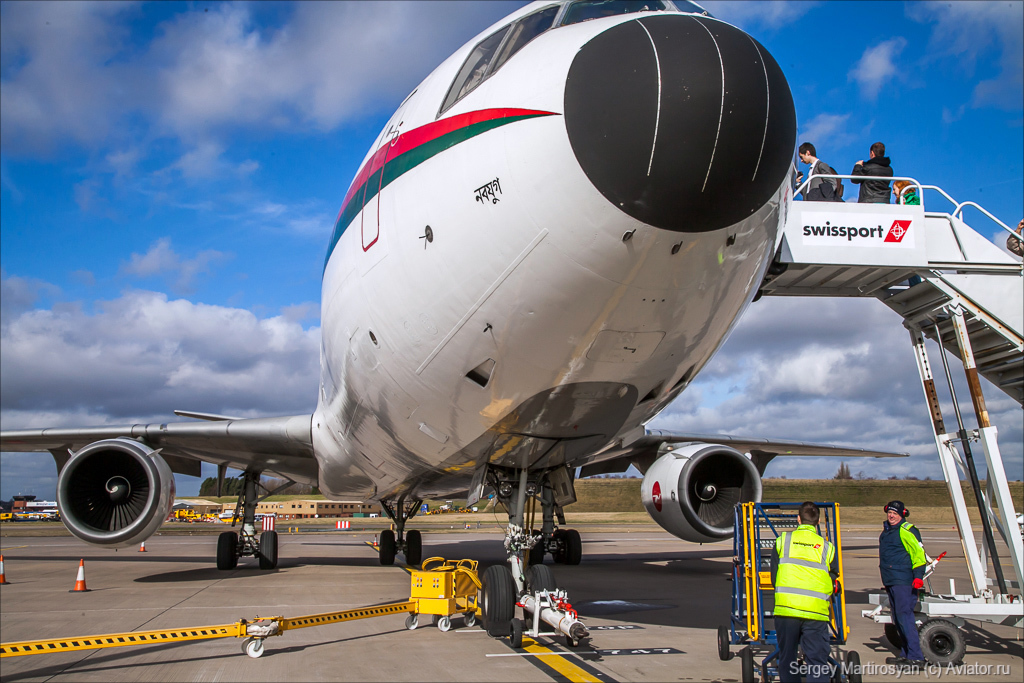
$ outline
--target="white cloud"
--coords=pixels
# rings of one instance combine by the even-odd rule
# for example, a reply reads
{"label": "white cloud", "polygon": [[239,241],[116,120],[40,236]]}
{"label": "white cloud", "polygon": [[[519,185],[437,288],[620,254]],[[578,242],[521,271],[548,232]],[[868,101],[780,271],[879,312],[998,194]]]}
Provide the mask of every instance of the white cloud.
{"label": "white cloud", "polygon": [[756,28],[777,29],[796,22],[820,3],[790,0],[766,2],[711,1],[698,3],[717,18],[727,21],[747,30]]}
{"label": "white cloud", "polygon": [[934,24],[929,43],[930,59],[955,57],[957,66],[973,75],[978,58],[989,51],[996,51],[999,72],[991,77],[979,79],[975,87],[971,104],[975,107],[993,106],[1010,110],[1019,110],[1024,93],[1024,2],[991,1],[987,2],[943,2],[907,3],[908,17],[921,22]]}
{"label": "white cloud", "polygon": [[[215,143],[225,132],[239,127],[274,128],[297,132],[329,130],[398,101],[433,66],[490,22],[498,19],[519,3],[309,3],[287,4],[281,24],[266,26],[260,4],[228,3],[178,13],[161,25],[150,44],[129,45],[130,21],[137,20],[137,9],[124,3],[2,3],[2,142],[7,154],[41,151],[69,139],[87,147],[132,140],[143,129],[151,137],[166,135],[182,140],[194,156],[180,160],[182,170],[203,171],[219,154]],[[252,171],[251,161],[240,169]]]}
{"label": "white cloud", "polygon": [[185,293],[190,291],[195,277],[208,272],[211,264],[224,259],[227,255],[215,250],[206,250],[198,253],[193,259],[183,259],[171,246],[170,239],[165,237],[155,242],[145,254],[132,253],[129,262],[122,262],[120,273],[127,275],[132,275],[144,278],[165,275],[170,277],[172,289],[177,292]]}
{"label": "white cloud", "polygon": [[[847,462],[853,471],[875,476],[906,475],[941,477],[928,414],[909,338],[900,317],[875,299],[765,298],[751,305],[732,336],[691,387],[650,425],[655,428],[701,433],[723,433],[827,443],[911,454],[910,459],[859,459]],[[999,441],[1009,476],[1016,479],[1024,468],[1024,425],[1019,404],[983,380],[989,411],[999,430]],[[831,477],[839,463],[833,458],[778,458],[769,466],[768,476]],[[968,396],[958,361],[950,356],[959,397]],[[938,386],[945,416],[952,421],[953,410],[943,383]],[[938,347],[929,342],[929,352],[933,365],[939,365]],[[970,414],[970,400],[961,407]]]}
{"label": "white cloud", "polygon": [[842,147],[856,139],[846,128],[851,114],[833,114],[823,113],[816,116],[806,123],[800,126],[798,136],[800,142],[811,142],[820,153],[829,147],[833,149]]}
{"label": "white cloud", "polygon": [[896,59],[907,45],[906,39],[902,37],[897,37],[882,42],[865,50],[861,58],[848,74],[848,80],[857,82],[863,96],[871,100],[876,100],[884,84],[889,80],[897,76],[899,72],[896,63]]}
{"label": "white cloud", "polygon": [[[309,412],[315,407],[319,352],[320,328],[303,329],[300,323],[284,315],[260,319],[247,310],[200,304],[181,299],[171,300],[161,293],[133,290],[114,300],[97,303],[92,315],[74,307],[27,311],[8,316],[0,338],[4,351],[0,358],[0,388],[4,397],[2,414],[4,429],[39,426],[83,426],[157,419],[165,422],[174,409],[181,408],[244,416]],[[3,309],[10,304],[5,295]]]}

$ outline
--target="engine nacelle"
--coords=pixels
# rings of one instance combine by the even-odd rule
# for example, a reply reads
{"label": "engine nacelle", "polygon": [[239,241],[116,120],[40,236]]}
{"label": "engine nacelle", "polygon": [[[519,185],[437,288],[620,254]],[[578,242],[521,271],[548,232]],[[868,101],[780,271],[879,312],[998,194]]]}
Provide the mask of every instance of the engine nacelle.
{"label": "engine nacelle", "polygon": [[71,456],[60,473],[57,488],[57,501],[63,522],[72,534],[89,543],[107,547],[126,547],[140,543],[152,535],[169,515],[174,503],[175,487],[173,475],[168,465],[159,454],[140,442],[126,438],[114,438],[89,444]]}
{"label": "engine nacelle", "polygon": [[646,472],[641,488],[642,501],[651,518],[667,531],[682,539],[694,542],[712,542],[733,536],[734,506],[738,502],[760,501],[762,492],[761,476],[751,461],[740,452],[730,447],[701,443],[684,444],[660,457]]}

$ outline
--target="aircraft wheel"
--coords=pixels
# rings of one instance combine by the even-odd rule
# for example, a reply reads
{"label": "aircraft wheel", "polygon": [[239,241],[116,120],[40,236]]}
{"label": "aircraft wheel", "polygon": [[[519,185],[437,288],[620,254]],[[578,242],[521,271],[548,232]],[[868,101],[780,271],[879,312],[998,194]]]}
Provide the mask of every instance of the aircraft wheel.
{"label": "aircraft wheel", "polygon": [[482,608],[484,623],[488,634],[493,637],[507,636],[509,632],[509,625],[514,615],[517,596],[517,589],[510,570],[506,565],[492,565],[486,569],[481,578],[482,587]]}
{"label": "aircraft wheel", "polygon": [[537,540],[537,543],[529,550],[528,563],[530,565],[543,565],[545,554],[545,545],[542,538]]}
{"label": "aircraft wheel", "polygon": [[238,558],[237,551],[238,537],[236,532],[228,531],[221,533],[218,538],[217,555],[217,568],[220,570],[229,570],[234,569],[237,565]]}
{"label": "aircraft wheel", "polygon": [[405,559],[407,564],[418,568],[422,561],[422,538],[420,530],[409,530],[406,535],[406,540]]}
{"label": "aircraft wheel", "polygon": [[245,654],[251,658],[258,658],[262,656],[264,652],[264,645],[262,639],[254,638],[248,638],[243,641],[243,650]]}
{"label": "aircraft wheel", "polygon": [[278,541],[277,532],[273,530],[269,530],[261,533],[259,545],[259,563],[260,569],[265,570],[276,569],[278,561]]}
{"label": "aircraft wheel", "polygon": [[539,564],[529,568],[527,572],[527,581],[530,592],[535,592],[539,590],[555,591],[556,587],[556,583],[551,569],[547,565]]}
{"label": "aircraft wheel", "polygon": [[379,556],[380,564],[386,566],[390,566],[394,564],[396,553],[396,543],[394,531],[387,529],[381,532],[379,539]]}
{"label": "aircraft wheel", "polygon": [[862,683],[862,673],[860,669],[861,664],[859,654],[855,651],[851,651],[847,653],[845,660],[847,677],[848,683]]}
{"label": "aircraft wheel", "polygon": [[718,626],[718,654],[721,661],[727,661],[730,657],[730,632],[728,627],[724,626]]}
{"label": "aircraft wheel", "polygon": [[755,683],[754,666],[754,659],[752,651],[749,646],[740,651],[741,671],[741,677],[742,683]]}
{"label": "aircraft wheel", "polygon": [[405,621],[405,627],[409,630],[414,630],[419,626],[418,620],[418,616],[416,613],[412,613],[408,615]]}
{"label": "aircraft wheel", "polygon": [[898,651],[902,651],[904,644],[903,638],[901,637],[899,629],[895,623],[884,624],[884,633],[886,638],[893,647]]}
{"label": "aircraft wheel", "polygon": [[962,633],[953,623],[942,619],[933,619],[924,623],[919,630],[921,648],[927,660],[934,664],[959,664],[962,660],[966,651],[966,644]]}
{"label": "aircraft wheel", "polygon": [[511,646],[517,649],[522,647],[523,641],[523,621],[517,618],[511,620],[509,637]]}
{"label": "aircraft wheel", "polygon": [[566,553],[566,546],[565,537],[566,531],[563,529],[559,529],[554,532],[552,537],[556,542],[556,549],[552,554],[553,558],[556,563],[563,564],[565,563]]}
{"label": "aircraft wheel", "polygon": [[582,541],[579,532],[574,529],[568,529],[565,533],[565,544],[566,548],[565,555],[565,564],[572,565],[576,565],[580,564],[582,557]]}

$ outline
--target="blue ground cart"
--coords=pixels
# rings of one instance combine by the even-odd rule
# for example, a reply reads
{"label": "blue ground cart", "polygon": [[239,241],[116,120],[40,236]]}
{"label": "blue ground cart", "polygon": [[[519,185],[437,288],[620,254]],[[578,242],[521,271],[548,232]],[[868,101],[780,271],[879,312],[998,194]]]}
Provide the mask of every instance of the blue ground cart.
{"label": "blue ground cart", "polygon": [[[737,653],[741,662],[743,683],[754,683],[758,678],[765,683],[778,679],[778,647],[773,618],[774,608],[774,588],[771,581],[770,562],[772,550],[779,535],[798,526],[798,503],[740,503],[735,509],[731,615],[730,624],[718,628],[719,657],[724,661],[730,659],[730,645],[745,646]],[[845,644],[849,631],[846,620],[844,589],[832,597],[832,615],[830,626],[832,652],[829,661],[834,668],[831,681],[853,683],[861,682],[859,655],[852,650],[843,654],[839,647]],[[833,503],[817,503],[821,514],[816,531],[837,548],[840,584],[844,585],[838,504]]]}

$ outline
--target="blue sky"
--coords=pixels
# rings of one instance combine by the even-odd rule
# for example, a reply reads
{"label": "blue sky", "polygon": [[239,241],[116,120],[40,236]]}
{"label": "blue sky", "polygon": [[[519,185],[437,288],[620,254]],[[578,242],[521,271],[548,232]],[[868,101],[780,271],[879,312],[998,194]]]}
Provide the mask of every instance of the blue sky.
{"label": "blue sky", "polygon": [[[0,412],[3,428],[167,421],[175,408],[248,416],[308,412],[315,406],[321,266],[332,223],[359,162],[396,105],[438,62],[521,3],[1,3],[0,10],[0,264],[2,268]],[[1024,3],[853,2],[704,3],[712,13],[749,31],[772,52],[788,78],[797,105],[800,141],[812,140],[822,159],[846,173],[876,139],[886,143],[895,171],[942,187],[958,200],[975,200],[1012,226],[1024,215],[1024,11]],[[910,347],[897,317],[875,301],[759,301],[710,367],[652,426],[832,442],[912,452],[909,461],[850,463],[854,473],[939,475]],[[49,455],[2,455],[0,498],[20,492],[52,497],[56,473]],[[1020,407],[987,386],[1011,479],[1023,474]],[[773,462],[768,476],[830,476],[837,462]],[[998,242],[996,227],[968,210],[968,222]],[[799,382],[788,376],[794,358],[807,360]],[[179,489],[190,493],[199,482],[181,479]]]}

